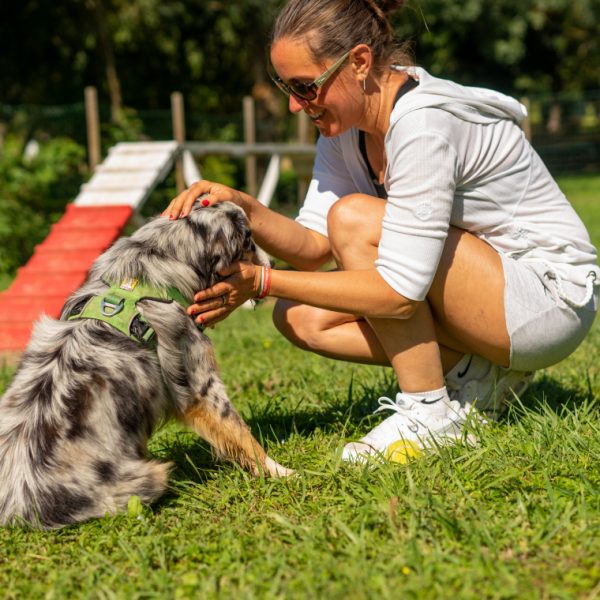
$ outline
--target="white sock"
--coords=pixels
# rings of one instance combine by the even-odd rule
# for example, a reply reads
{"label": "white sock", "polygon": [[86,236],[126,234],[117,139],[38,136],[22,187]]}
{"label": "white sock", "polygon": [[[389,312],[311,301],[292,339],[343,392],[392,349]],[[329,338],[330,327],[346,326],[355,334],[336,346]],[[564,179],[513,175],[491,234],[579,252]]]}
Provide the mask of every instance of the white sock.
{"label": "white sock", "polygon": [[445,385],[438,389],[430,391],[405,393],[403,394],[420,403],[431,407],[432,411],[437,412],[445,411],[451,402]]}

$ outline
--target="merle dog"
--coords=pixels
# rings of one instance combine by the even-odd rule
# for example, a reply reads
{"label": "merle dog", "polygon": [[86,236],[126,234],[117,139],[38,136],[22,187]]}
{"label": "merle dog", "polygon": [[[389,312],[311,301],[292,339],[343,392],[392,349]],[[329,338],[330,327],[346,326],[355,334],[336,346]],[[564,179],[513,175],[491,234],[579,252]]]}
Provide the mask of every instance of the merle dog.
{"label": "merle dog", "polygon": [[[264,263],[263,253],[255,246],[243,211],[233,204],[224,203],[208,208],[195,208],[188,217],[173,221],[161,216],[150,221],[129,237],[121,238],[94,263],[86,283],[66,301],[60,320],[43,317],[36,323],[31,340],[10,386],[0,401],[0,525],[26,522],[46,530],[122,511],[133,494],[148,504],[165,492],[170,465],[147,459],[147,441],[158,422],[173,416],[192,428],[222,455],[235,460],[255,474],[286,475],[291,472],[268,457],[230,402],[217,369],[211,340],[198,329],[180,304],[167,298],[147,298],[137,301],[138,314],[132,322],[129,336],[108,323],[91,318],[68,319],[78,314],[91,299],[107,293],[108,282],[139,280],[160,290],[175,288],[190,302],[195,292],[216,282],[219,270],[244,257]],[[154,345],[141,335],[151,327],[155,333]]]}

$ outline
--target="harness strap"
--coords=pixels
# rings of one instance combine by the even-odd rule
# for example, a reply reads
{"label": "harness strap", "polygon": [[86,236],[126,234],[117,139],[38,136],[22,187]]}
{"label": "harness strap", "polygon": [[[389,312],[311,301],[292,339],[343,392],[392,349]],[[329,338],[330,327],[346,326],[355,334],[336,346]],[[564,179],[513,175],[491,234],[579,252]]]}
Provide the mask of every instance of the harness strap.
{"label": "harness strap", "polygon": [[169,303],[175,301],[186,310],[188,302],[178,289],[173,287],[163,288],[155,287],[137,279],[125,279],[119,284],[104,282],[111,287],[104,294],[92,296],[79,312],[68,315],[68,320],[87,319],[92,319],[106,322],[138,343],[150,343],[154,341],[155,331],[146,321],[137,306],[139,300],[147,299]]}

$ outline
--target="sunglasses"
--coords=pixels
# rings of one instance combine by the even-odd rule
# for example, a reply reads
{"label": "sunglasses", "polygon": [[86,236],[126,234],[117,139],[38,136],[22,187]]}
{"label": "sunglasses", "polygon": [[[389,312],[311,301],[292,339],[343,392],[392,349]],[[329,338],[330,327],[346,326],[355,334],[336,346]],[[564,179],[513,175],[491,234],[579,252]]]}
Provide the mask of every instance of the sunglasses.
{"label": "sunglasses", "polygon": [[271,67],[270,77],[280,90],[288,96],[293,95],[298,98],[310,101],[315,99],[318,91],[331,76],[342,66],[343,62],[347,59],[352,51],[348,51],[328,69],[311,83],[304,83],[294,80],[286,82],[281,79]]}

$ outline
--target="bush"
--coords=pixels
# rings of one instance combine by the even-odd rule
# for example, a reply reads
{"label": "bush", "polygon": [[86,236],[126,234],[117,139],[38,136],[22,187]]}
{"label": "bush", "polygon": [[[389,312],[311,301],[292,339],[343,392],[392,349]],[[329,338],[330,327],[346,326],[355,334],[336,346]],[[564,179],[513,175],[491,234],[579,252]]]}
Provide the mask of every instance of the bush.
{"label": "bush", "polygon": [[16,136],[8,136],[4,144],[0,156],[0,272],[11,274],[31,256],[35,245],[41,242],[46,236],[52,223],[58,220],[68,202],[73,200],[78,191],[86,172],[84,160],[86,150],[71,139],[57,138],[41,143],[36,154],[28,156],[24,151],[24,144]]}

